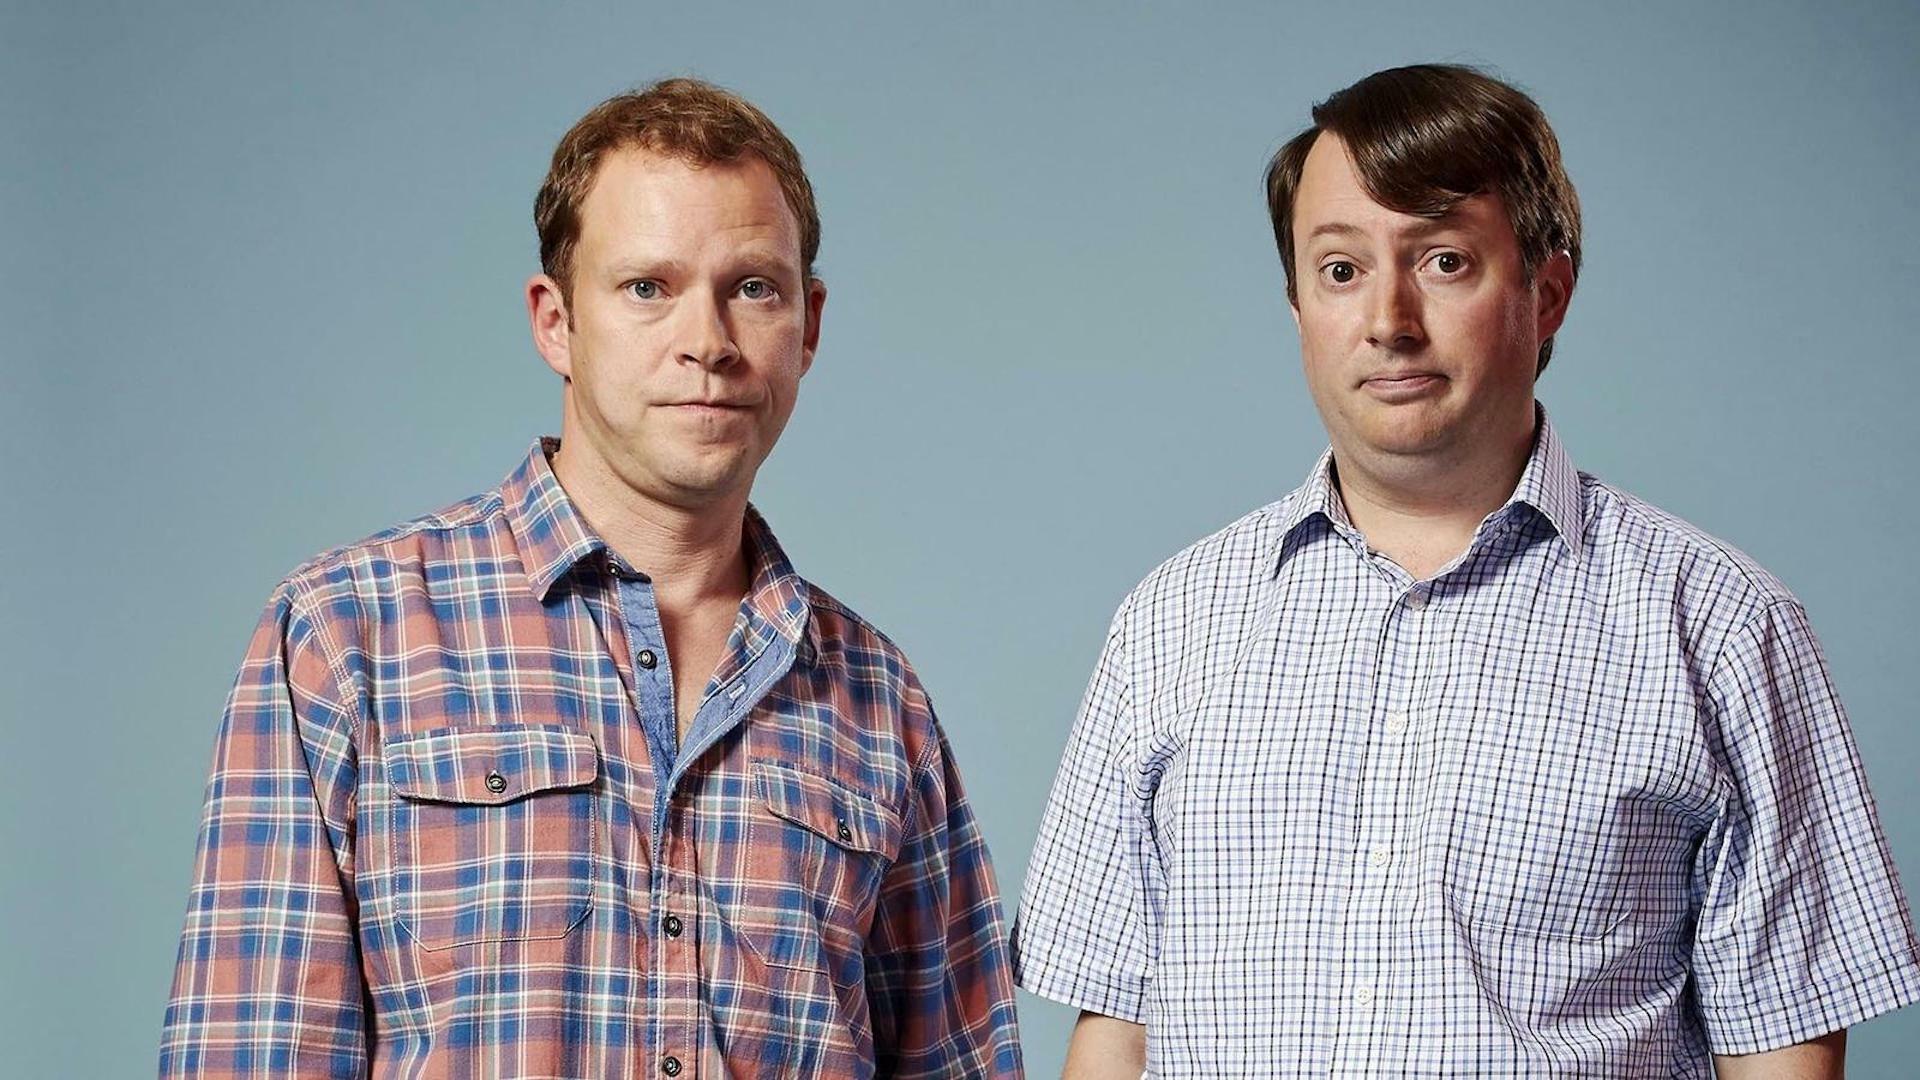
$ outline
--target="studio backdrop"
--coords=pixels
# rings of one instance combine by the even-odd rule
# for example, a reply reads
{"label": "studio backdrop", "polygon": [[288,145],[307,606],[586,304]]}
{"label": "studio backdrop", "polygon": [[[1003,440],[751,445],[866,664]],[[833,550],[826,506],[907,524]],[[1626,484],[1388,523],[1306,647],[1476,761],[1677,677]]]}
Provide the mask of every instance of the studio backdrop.
{"label": "studio backdrop", "polygon": [[[1920,526],[1920,385],[1912,318],[1920,286],[1919,10],[1911,4],[555,4],[445,5],[61,4],[8,0],[0,9],[0,484],[0,657],[0,1043],[14,1077],[129,1077],[150,1073],[184,906],[199,807],[220,707],[258,610],[283,574],[307,556],[491,486],[558,420],[559,387],[530,346],[519,289],[537,264],[530,205],[554,142],[578,114],[612,92],[668,74],[697,74],[739,91],[768,110],[805,154],[825,222],[819,270],[830,287],[819,356],[756,495],[799,568],[887,630],[916,662],[948,730],[1012,906],[1073,712],[1116,603],[1160,559],[1297,484],[1325,441],[1305,388],[1259,180],[1267,158],[1325,94],[1377,68],[1427,59],[1482,64],[1534,94],[1556,126],[1585,209],[1586,265],[1540,395],[1578,465],[1723,537],[1778,573],[1809,609],[1847,705],[1909,894],[1920,877],[1920,738],[1912,692],[1920,592],[1910,553]],[[1853,1032],[1853,1076],[1907,1076],[1920,1050],[1920,1014],[1908,1011]],[[1072,1015],[1024,995],[1021,1016],[1032,1074],[1057,1075]]]}

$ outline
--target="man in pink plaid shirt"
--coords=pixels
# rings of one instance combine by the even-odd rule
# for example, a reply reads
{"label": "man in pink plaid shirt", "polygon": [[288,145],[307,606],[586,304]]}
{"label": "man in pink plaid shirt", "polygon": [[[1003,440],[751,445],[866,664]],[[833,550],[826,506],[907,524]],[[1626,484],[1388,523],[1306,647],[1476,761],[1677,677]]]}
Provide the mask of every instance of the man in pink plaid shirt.
{"label": "man in pink plaid shirt", "polygon": [[816,350],[826,287],[812,272],[820,231],[811,188],[792,144],[756,107],[714,86],[678,78],[602,103],[563,137],[535,206],[543,269],[525,289],[535,346],[563,383],[562,438],[538,442],[499,488],[305,563],[278,588],[251,642],[220,731],[160,1061],[163,1076],[1020,1077],[1022,1070],[1002,915],[988,854],[924,689],[895,645],[794,570],[748,498],[753,478],[783,429]]}

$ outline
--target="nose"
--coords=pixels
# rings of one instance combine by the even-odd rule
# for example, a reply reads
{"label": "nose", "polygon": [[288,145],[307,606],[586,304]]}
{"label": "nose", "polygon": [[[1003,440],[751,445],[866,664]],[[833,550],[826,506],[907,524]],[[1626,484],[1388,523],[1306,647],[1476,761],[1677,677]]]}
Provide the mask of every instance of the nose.
{"label": "nose", "polygon": [[722,368],[738,358],[738,350],[732,339],[723,304],[710,290],[694,290],[687,294],[679,306],[675,353],[679,362],[696,364],[710,371]]}
{"label": "nose", "polygon": [[1406,275],[1393,274],[1376,276],[1368,325],[1368,343],[1377,347],[1395,351],[1406,351],[1420,347],[1425,341],[1420,298],[1417,287]]}

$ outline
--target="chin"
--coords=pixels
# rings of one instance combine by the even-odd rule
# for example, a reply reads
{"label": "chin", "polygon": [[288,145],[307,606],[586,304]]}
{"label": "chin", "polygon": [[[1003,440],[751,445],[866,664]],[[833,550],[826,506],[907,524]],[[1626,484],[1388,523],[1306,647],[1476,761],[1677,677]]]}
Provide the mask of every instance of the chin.
{"label": "chin", "polygon": [[687,499],[704,502],[711,502],[724,497],[751,481],[751,470],[745,469],[745,459],[730,456],[724,460],[706,459],[686,460],[670,463],[658,471],[659,478]]}
{"label": "chin", "polygon": [[1451,441],[1449,428],[1433,423],[1399,422],[1363,426],[1358,432],[1364,443],[1385,454],[1410,456],[1431,453],[1444,447]]}

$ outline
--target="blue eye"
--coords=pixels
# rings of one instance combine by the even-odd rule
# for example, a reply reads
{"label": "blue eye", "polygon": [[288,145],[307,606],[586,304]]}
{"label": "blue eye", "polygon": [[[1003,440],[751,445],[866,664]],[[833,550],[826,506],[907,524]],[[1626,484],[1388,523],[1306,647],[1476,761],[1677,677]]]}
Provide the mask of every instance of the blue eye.
{"label": "blue eye", "polygon": [[740,291],[742,296],[750,300],[758,300],[767,299],[774,295],[774,290],[772,284],[762,279],[751,279],[741,284]]}
{"label": "blue eye", "polygon": [[657,283],[649,280],[630,282],[627,287],[628,291],[638,299],[649,300],[657,298],[659,294],[659,287]]}

